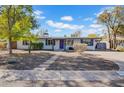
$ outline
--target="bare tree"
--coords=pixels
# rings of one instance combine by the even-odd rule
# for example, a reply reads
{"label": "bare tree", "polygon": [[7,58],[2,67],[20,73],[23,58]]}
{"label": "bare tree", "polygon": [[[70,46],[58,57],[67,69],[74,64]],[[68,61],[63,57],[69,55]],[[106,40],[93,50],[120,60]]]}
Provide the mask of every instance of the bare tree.
{"label": "bare tree", "polygon": [[101,14],[100,14],[98,18],[98,22],[104,25],[105,26],[106,26],[108,34],[110,46],[111,49],[111,45],[112,39],[114,42],[113,46],[114,44],[113,48],[116,49],[117,46],[116,43],[117,40],[116,39],[117,34],[121,24],[124,24],[123,20],[124,22],[124,8],[121,6],[117,6],[115,7],[111,10],[106,10]]}

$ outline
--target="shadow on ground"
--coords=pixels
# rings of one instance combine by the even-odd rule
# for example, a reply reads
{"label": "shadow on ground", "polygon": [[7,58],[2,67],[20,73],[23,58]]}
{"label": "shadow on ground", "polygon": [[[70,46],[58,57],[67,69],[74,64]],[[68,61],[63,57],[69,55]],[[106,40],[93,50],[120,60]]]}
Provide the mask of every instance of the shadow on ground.
{"label": "shadow on ground", "polygon": [[124,80],[114,80],[106,82],[98,81],[87,81],[75,80],[67,81],[53,80],[54,81],[50,80],[46,80],[48,81],[41,80],[35,81],[26,80],[24,81],[0,81],[0,86],[5,87],[124,87]]}
{"label": "shadow on ground", "polygon": [[98,57],[91,54],[82,54],[82,55],[77,57],[73,57],[59,56],[58,59],[56,59],[54,63],[50,64],[50,66],[46,69],[49,70],[79,70],[83,71],[90,70],[119,70],[119,66],[113,62],[112,61],[101,58],[98,58]]}
{"label": "shadow on ground", "polygon": [[53,54],[47,53],[33,53],[29,55],[28,53],[19,53],[21,54],[17,53],[19,54],[7,55],[9,54],[3,55],[1,55],[0,58],[0,69],[5,69],[20,70],[32,70],[42,64],[46,61],[53,56]]}

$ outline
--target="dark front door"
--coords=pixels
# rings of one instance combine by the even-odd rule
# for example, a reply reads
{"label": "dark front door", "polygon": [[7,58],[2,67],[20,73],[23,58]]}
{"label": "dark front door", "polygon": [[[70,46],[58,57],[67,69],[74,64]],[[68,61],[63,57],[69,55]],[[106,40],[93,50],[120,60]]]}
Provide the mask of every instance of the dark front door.
{"label": "dark front door", "polygon": [[60,40],[60,49],[64,49],[64,40]]}

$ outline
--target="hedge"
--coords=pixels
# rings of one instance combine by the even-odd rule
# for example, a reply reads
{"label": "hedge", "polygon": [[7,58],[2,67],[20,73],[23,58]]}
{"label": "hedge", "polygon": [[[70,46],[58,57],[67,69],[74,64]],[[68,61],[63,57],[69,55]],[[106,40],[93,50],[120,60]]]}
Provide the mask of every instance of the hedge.
{"label": "hedge", "polygon": [[41,50],[43,47],[43,43],[41,42],[39,43],[31,43],[31,49],[36,50]]}

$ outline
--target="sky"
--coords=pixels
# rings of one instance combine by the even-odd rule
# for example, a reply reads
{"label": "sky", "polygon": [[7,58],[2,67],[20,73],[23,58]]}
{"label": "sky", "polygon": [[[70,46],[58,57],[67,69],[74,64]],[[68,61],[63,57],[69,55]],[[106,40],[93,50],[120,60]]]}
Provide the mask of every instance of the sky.
{"label": "sky", "polygon": [[103,35],[103,30],[106,28],[102,25],[97,23],[97,18],[105,9],[113,7],[113,6],[92,5],[59,5],[34,5],[33,8],[34,13],[39,24],[40,25],[39,29],[34,30],[34,32],[40,31],[38,30],[40,29],[48,29],[48,32],[50,36],[59,37],[64,37],[62,36],[66,35],[68,36],[76,31],[81,31],[82,33],[81,37],[87,37],[88,34],[94,34],[94,33],[98,35]]}

